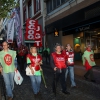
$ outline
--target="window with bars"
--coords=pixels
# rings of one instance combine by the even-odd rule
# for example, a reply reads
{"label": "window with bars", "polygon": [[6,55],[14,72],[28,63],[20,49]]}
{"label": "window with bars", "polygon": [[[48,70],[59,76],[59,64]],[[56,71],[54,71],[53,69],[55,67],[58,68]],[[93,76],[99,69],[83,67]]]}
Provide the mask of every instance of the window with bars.
{"label": "window with bars", "polygon": [[65,3],[63,2],[67,1],[69,0],[61,0],[61,3]]}
{"label": "window with bars", "polygon": [[70,1],[68,0],[48,0],[46,4],[47,6],[47,13],[49,13],[53,10],[60,6],[60,5],[64,4],[64,2]]}
{"label": "window with bars", "polygon": [[56,0],[56,6],[59,6],[61,4],[61,0]]}
{"label": "window with bars", "polygon": [[52,0],[51,1],[49,0],[47,3],[47,11],[48,13],[52,11],[53,9],[53,4],[52,6],[53,2]]}
{"label": "window with bars", "polygon": [[[57,8],[56,7],[56,1],[58,0],[53,0],[53,5],[53,9]],[[52,0],[49,0],[51,1],[52,1]]]}

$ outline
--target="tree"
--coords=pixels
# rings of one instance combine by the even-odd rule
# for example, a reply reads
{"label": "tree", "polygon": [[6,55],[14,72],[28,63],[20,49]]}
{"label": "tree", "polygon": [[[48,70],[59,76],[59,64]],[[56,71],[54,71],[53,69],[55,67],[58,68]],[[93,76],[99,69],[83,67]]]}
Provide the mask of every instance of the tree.
{"label": "tree", "polygon": [[14,1],[16,0],[0,0],[0,19],[3,18],[7,17],[8,12],[12,11],[10,10],[12,9],[18,4]]}

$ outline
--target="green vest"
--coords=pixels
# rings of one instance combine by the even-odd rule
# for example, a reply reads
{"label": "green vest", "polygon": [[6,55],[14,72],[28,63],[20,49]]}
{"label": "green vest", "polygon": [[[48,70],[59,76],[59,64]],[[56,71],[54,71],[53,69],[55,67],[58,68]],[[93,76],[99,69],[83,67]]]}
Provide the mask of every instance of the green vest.
{"label": "green vest", "polygon": [[84,59],[85,57],[88,62],[90,66],[95,66],[96,64],[94,60],[94,54],[92,50],[90,51],[92,52],[90,52],[86,50],[83,55],[82,58],[83,62],[83,66],[85,63],[85,59]]}
{"label": "green vest", "polygon": [[16,51],[10,50],[9,49],[6,53],[3,49],[0,53],[0,62],[3,68],[3,72],[6,73],[14,72],[15,70],[15,66],[14,61],[16,57]]}

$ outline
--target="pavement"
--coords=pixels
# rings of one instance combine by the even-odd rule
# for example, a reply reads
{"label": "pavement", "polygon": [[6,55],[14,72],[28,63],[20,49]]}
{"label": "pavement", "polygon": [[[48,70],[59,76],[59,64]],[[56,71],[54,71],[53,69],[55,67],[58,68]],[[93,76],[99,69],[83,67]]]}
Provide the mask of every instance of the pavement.
{"label": "pavement", "polygon": [[23,83],[20,86],[15,84],[14,95],[14,100],[96,100],[100,100],[100,76],[99,78],[100,74],[100,68],[95,68],[93,69],[95,77],[97,82],[95,83],[89,82],[91,81],[86,81],[83,77],[84,73],[86,72],[84,67],[79,65],[75,65],[75,81],[77,85],[77,88],[71,88],[70,83],[69,77],[67,80],[67,83],[66,83],[68,90],[71,94],[70,95],[66,95],[61,92],[61,88],[60,83],[58,83],[57,88],[57,93],[56,98],[53,92],[52,91],[51,85],[52,83],[53,76],[53,72],[50,66],[51,65],[44,65],[42,66],[43,68],[44,74],[47,85],[47,87],[46,89],[42,80],[41,86],[40,95],[35,99],[34,96],[31,86],[30,78],[24,74],[26,73],[24,72],[23,71],[22,75],[24,79]]}

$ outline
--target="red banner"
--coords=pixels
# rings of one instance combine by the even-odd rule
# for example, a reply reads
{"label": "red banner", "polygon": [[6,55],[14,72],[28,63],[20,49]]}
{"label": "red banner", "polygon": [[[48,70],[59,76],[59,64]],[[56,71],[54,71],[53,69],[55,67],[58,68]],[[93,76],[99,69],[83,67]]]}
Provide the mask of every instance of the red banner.
{"label": "red banner", "polygon": [[34,40],[35,44],[34,42],[34,46],[38,47],[42,47],[42,36],[41,32],[42,34],[41,25],[38,25],[38,21],[37,20],[33,20],[29,19],[26,21],[26,29],[25,40]]}
{"label": "red banner", "polygon": [[28,19],[26,22],[26,29],[25,40],[34,40],[34,35],[36,32],[37,27],[38,23],[38,22],[39,21],[35,20]]}
{"label": "red banner", "polygon": [[37,47],[42,47],[42,37],[41,32],[42,34],[41,27],[39,24],[37,27],[36,33],[34,35],[35,44],[33,44]]}

